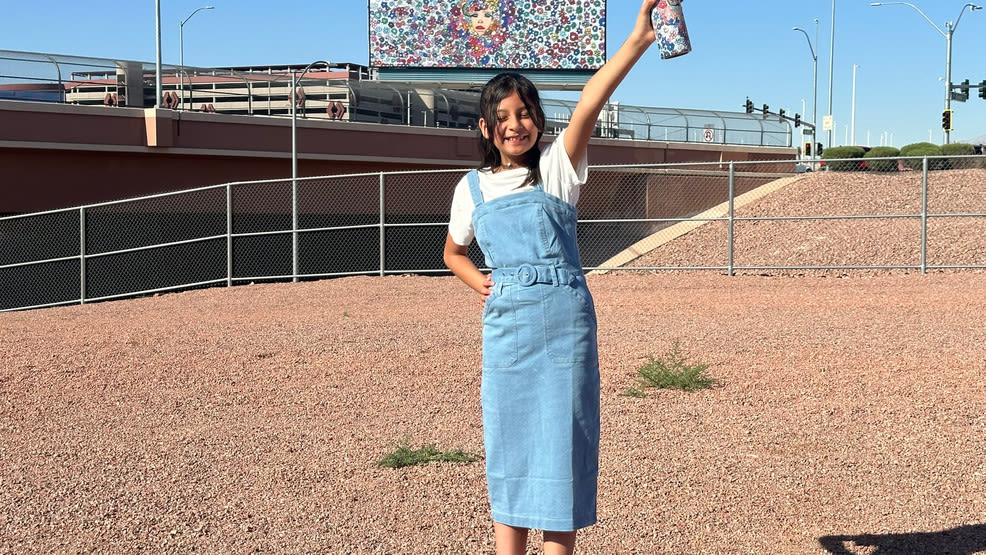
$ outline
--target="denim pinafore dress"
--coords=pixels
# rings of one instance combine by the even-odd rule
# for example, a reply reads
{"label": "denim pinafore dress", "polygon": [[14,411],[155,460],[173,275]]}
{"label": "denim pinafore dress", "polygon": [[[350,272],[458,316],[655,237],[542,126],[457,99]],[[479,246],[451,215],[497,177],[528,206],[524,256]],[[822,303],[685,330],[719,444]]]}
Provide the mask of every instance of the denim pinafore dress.
{"label": "denim pinafore dress", "polygon": [[511,194],[484,202],[477,173],[467,175],[474,206],[473,221],[476,239],[492,272],[493,289],[486,301],[483,314],[483,364],[481,394],[487,478],[493,521],[507,525],[553,531],[572,531],[596,522],[600,390],[594,306],[581,268],[576,235],[577,217],[575,207],[545,192],[540,184],[532,191]]}

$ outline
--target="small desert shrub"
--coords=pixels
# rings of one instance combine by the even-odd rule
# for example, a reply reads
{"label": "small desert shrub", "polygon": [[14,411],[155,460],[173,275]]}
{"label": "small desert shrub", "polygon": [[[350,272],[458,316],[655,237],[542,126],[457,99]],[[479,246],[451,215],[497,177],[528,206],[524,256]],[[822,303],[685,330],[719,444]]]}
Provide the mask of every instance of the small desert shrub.
{"label": "small desert shrub", "polygon": [[446,462],[467,463],[476,461],[478,456],[459,450],[441,451],[433,445],[425,445],[417,449],[411,449],[410,444],[410,438],[404,438],[396,450],[388,454],[377,463],[381,467],[398,468],[434,462]]}
{"label": "small desert shrub", "polygon": [[689,363],[677,340],[662,358],[649,357],[649,362],[638,370],[637,384],[628,388],[624,395],[634,397],[646,397],[645,388],[678,389],[691,392],[710,387],[716,384],[717,380],[706,375],[708,364],[696,363]]}

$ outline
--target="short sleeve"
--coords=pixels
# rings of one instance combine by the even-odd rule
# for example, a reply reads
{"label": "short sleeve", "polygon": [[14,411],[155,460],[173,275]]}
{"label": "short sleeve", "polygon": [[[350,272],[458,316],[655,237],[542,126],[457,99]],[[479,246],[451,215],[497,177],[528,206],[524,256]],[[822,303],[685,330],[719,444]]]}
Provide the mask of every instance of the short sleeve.
{"label": "short sleeve", "polygon": [[467,246],[474,240],[474,230],[472,220],[472,213],[475,206],[468,183],[468,179],[464,176],[455,187],[450,211],[449,234],[455,243],[460,246]]}
{"label": "short sleeve", "polygon": [[564,147],[563,139],[567,130],[563,130],[543,151],[540,163],[540,168],[543,186],[546,192],[576,206],[579,197],[581,185],[587,181],[587,156],[583,154],[578,165],[574,167]]}

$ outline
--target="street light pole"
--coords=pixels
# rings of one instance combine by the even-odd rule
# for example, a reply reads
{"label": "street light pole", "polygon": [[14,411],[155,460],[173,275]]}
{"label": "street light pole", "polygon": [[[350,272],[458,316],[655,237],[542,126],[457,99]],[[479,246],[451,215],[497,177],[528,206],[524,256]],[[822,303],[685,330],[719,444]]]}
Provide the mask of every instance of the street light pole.
{"label": "street light pole", "polygon": [[184,109],[185,90],[184,77],[183,50],[183,27],[185,23],[201,10],[210,10],[215,8],[212,6],[205,6],[196,9],[180,23],[180,50],[179,73],[179,78],[181,89],[180,109]]}
{"label": "street light pole", "polygon": [[[812,119],[813,128],[812,131],[812,143],[817,142],[817,89],[818,67],[818,56],[806,31],[798,27],[794,27],[793,30],[801,32],[805,35],[813,61],[813,93],[812,100],[813,104]],[[818,26],[819,20],[815,17],[815,42],[817,45],[818,39]],[[812,149],[812,154],[810,158],[814,160],[817,154],[816,149]]]}
{"label": "street light pole", "polygon": [[291,137],[292,181],[292,281],[297,283],[299,274],[298,239],[298,191],[297,187],[298,169],[297,140],[297,124],[296,107],[297,101],[296,92],[298,83],[314,65],[324,65],[327,69],[331,65],[326,61],[316,61],[311,63],[298,75],[292,69],[291,76],[291,90],[290,94],[291,114]]}
{"label": "street light pole", "polygon": [[[832,0],[831,19],[830,48],[828,86],[828,104],[827,115],[831,120],[833,109],[833,81],[834,59],[835,22],[835,16],[836,0]],[[832,147],[832,139],[833,129],[835,125],[834,122],[829,126],[827,141],[827,147]]]}
{"label": "street light pole", "polygon": [[852,70],[852,100],[851,107],[849,111],[849,131],[850,145],[856,145],[856,70],[860,67],[853,63]]}
{"label": "street light pole", "polygon": [[[904,5],[908,6],[916,11],[930,23],[946,40],[945,92],[944,109],[946,111],[950,110],[952,90],[951,70],[952,52],[952,41],[954,33],[966,8],[970,8],[970,11],[981,10],[982,6],[977,5],[970,3],[963,5],[955,22],[946,22],[944,30],[936,24],[914,4],[907,2],[872,2],[870,6]],[[950,131],[943,128],[944,144],[949,144],[950,140]]]}
{"label": "street light pole", "polygon": [[162,96],[162,64],[161,41],[161,17],[160,0],[155,0],[156,14],[156,31],[155,35],[156,41],[156,64],[155,73],[156,95],[154,107],[159,109]]}

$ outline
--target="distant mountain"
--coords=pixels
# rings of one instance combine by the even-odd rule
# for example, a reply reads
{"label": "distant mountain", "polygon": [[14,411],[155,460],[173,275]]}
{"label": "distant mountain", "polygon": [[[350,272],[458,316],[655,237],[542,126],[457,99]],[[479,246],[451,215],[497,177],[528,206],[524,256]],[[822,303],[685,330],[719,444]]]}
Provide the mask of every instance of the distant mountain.
{"label": "distant mountain", "polygon": [[956,142],[961,142],[975,145],[986,144],[986,134],[974,138],[958,141]]}

